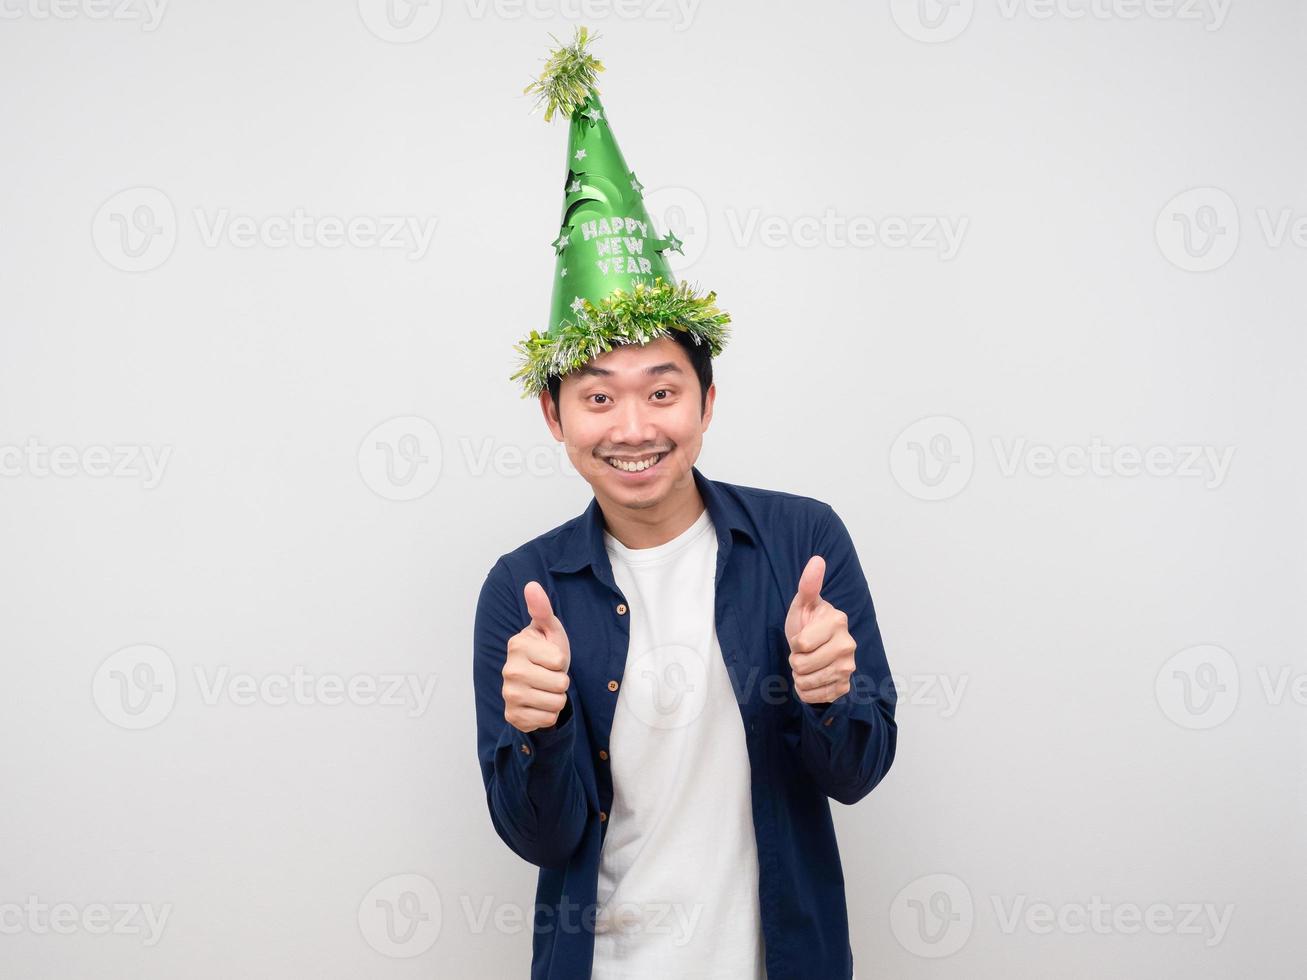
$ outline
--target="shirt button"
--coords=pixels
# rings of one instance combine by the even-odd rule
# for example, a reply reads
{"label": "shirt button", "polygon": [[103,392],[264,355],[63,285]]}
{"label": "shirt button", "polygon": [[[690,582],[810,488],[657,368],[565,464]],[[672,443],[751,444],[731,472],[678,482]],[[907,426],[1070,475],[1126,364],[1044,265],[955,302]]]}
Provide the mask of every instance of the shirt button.
{"label": "shirt button", "polygon": [[833,722],[834,719],[831,717],[827,717],[823,723],[826,726],[830,726]]}
{"label": "shirt button", "polygon": [[599,818],[601,823],[606,821],[608,815],[603,811],[599,811]]}
{"label": "shirt button", "polygon": [[610,680],[607,685],[608,690],[611,692],[616,692],[619,686],[617,680]]}
{"label": "shirt button", "polygon": [[522,743],[521,748],[522,753],[529,755],[530,753],[530,749],[528,745]]}
{"label": "shirt button", "polygon": [[598,753],[600,759],[606,761],[608,758],[608,753],[604,750],[600,749]]}
{"label": "shirt button", "polygon": [[618,615],[622,615],[626,614],[627,610],[627,606],[623,603],[619,603],[616,607],[616,612]]}

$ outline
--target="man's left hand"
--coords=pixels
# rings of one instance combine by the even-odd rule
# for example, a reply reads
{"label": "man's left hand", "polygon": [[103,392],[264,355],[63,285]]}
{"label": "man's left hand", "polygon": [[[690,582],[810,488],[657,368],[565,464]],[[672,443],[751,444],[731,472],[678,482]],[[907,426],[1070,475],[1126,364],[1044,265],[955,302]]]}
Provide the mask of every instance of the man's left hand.
{"label": "man's left hand", "polygon": [[832,702],[851,689],[850,679],[856,668],[856,642],[848,630],[848,617],[820,595],[825,571],[825,560],[814,554],[804,568],[783,628],[791,650],[789,658],[795,689],[802,701],[816,705]]}

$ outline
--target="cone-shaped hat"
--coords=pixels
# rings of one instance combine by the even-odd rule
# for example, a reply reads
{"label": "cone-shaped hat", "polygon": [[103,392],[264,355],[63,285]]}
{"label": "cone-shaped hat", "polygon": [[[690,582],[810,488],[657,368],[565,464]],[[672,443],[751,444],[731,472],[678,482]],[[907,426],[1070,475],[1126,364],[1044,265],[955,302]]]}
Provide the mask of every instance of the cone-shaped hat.
{"label": "cone-shaped hat", "polygon": [[644,203],[640,181],[628,166],[613,135],[594,80],[603,67],[585,48],[593,37],[580,26],[571,44],[554,49],[541,75],[525,88],[544,105],[546,122],[558,111],[570,119],[562,218],[553,246],[555,254],[555,276],[548,328],[543,334],[536,330],[515,346],[521,361],[512,380],[522,379],[525,397],[540,393],[553,375],[562,376],[619,344],[646,344],[679,329],[709,347],[712,356],[718,356],[727,341],[730,316],[715,306],[716,294],[676,282],[663,254],[682,245],[670,232],[665,238],[655,229]]}

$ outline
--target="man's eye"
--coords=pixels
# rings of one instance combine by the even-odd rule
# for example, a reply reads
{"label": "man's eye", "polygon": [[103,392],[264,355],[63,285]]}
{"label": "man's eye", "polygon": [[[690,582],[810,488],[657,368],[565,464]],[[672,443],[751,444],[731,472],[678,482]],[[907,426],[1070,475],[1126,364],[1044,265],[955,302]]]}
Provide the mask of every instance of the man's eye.
{"label": "man's eye", "polygon": [[[593,399],[597,398],[602,399],[607,398],[607,396],[601,393],[597,393],[589,397]],[[595,404],[600,404],[599,402]]]}
{"label": "man's eye", "polygon": [[[660,394],[665,394],[670,395],[670,391],[667,389],[659,389],[653,394],[656,396]],[[666,400],[664,399],[658,399],[661,400]]]}

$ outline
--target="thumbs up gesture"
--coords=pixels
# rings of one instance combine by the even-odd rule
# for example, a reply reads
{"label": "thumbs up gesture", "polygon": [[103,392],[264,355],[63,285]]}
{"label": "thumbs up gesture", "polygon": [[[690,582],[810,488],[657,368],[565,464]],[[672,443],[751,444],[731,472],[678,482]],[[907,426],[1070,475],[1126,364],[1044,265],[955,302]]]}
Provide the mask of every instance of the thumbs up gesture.
{"label": "thumbs up gesture", "polygon": [[784,629],[790,648],[789,664],[792,670],[795,689],[803,703],[818,704],[831,703],[851,689],[850,679],[856,668],[856,642],[848,630],[848,617],[820,595],[825,571],[825,560],[814,554],[805,567],[787,614]]}
{"label": "thumbs up gesture", "polygon": [[532,620],[527,626],[508,640],[506,660],[502,672],[504,680],[502,694],[505,705],[504,719],[523,733],[553,726],[566,704],[566,692],[569,686],[570,647],[567,634],[552,608],[546,592],[538,582],[530,580],[524,588],[524,597]]}

